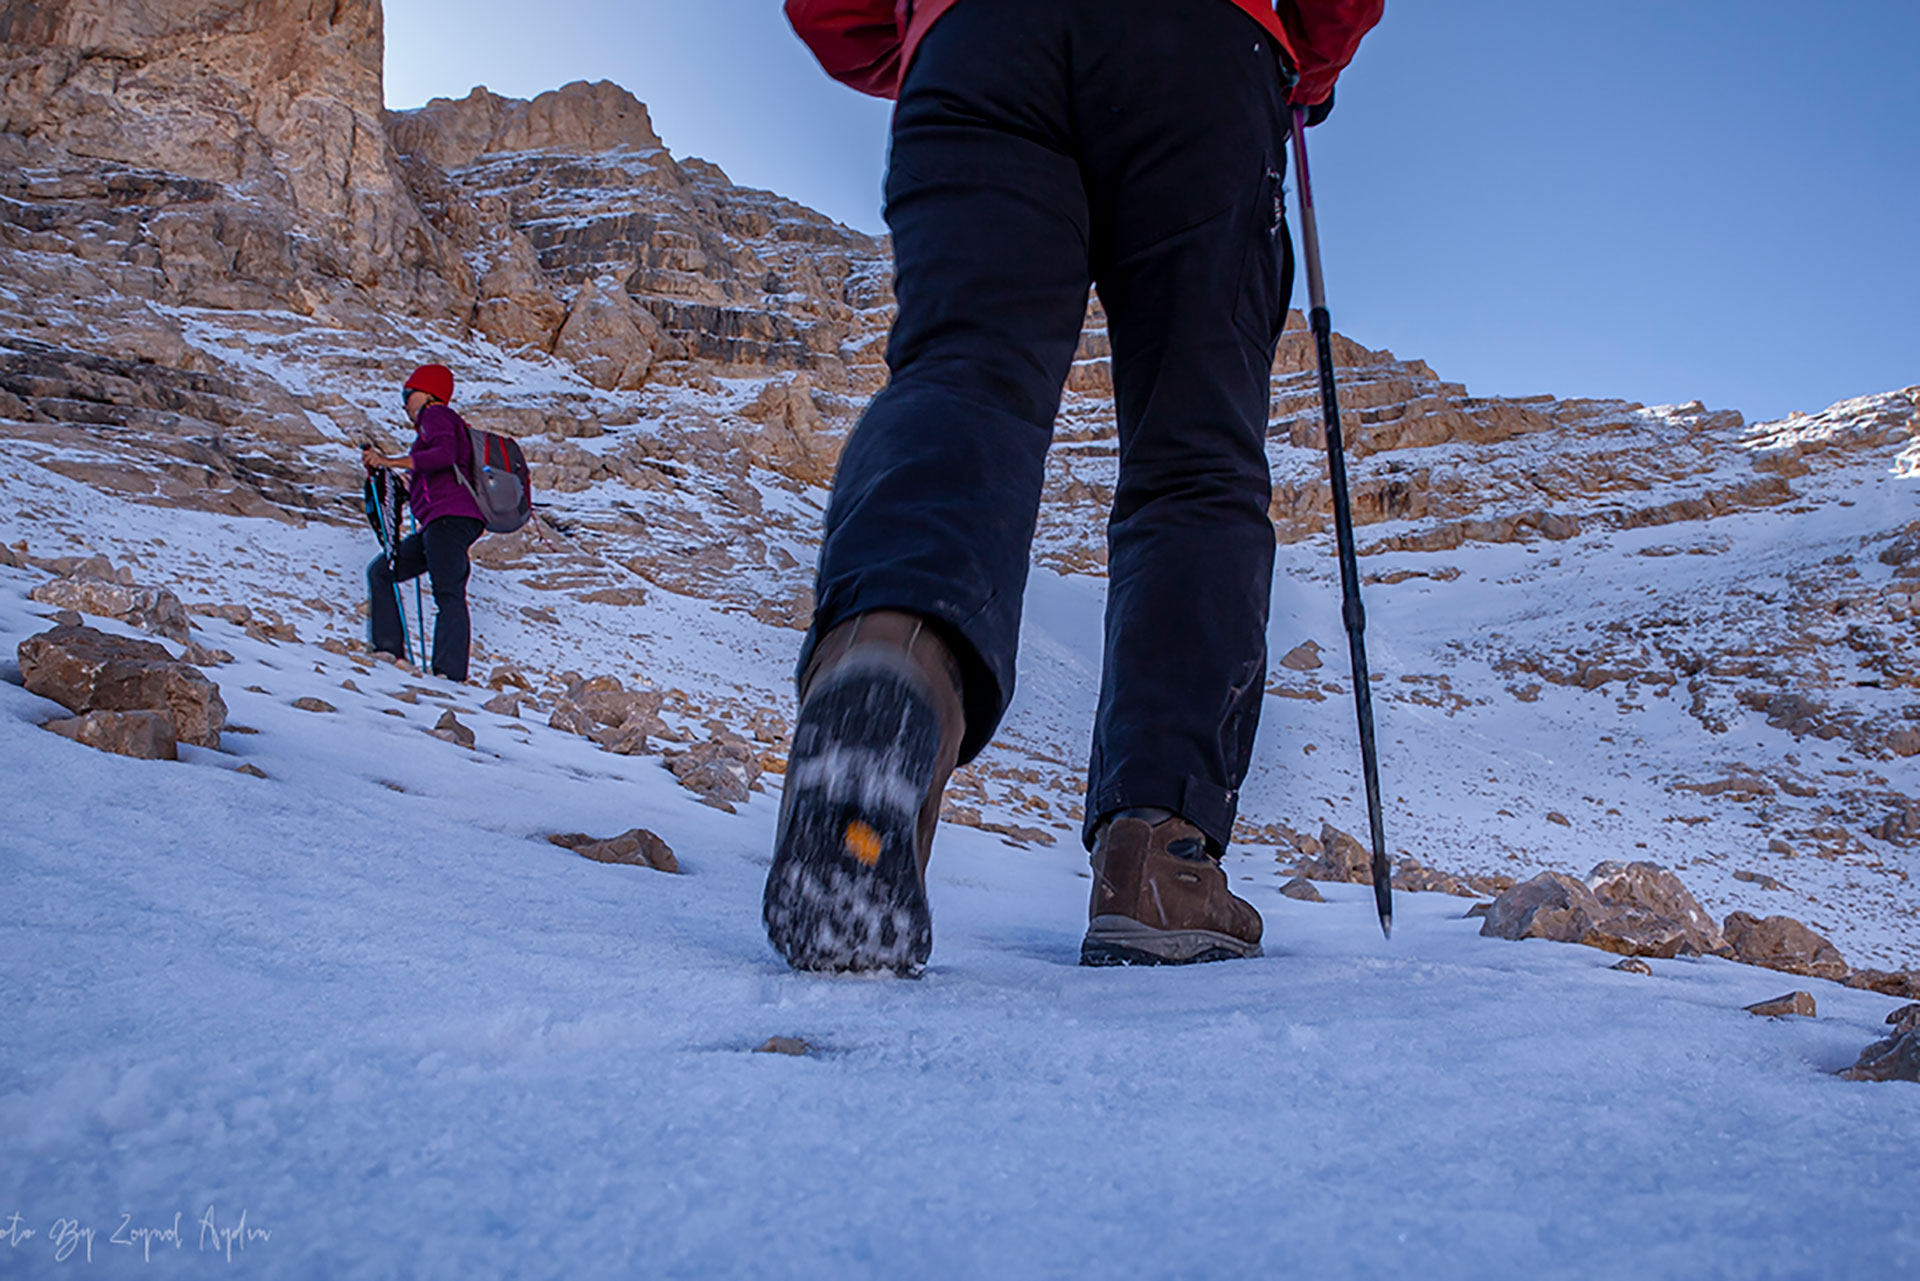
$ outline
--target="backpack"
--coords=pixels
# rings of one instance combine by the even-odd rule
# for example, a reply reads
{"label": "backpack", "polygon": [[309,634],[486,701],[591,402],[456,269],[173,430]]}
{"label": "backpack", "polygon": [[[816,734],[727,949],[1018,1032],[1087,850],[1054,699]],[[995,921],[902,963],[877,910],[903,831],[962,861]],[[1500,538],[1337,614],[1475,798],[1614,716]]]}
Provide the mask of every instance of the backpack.
{"label": "backpack", "polygon": [[469,426],[469,460],[465,466],[456,465],[453,472],[479,506],[487,530],[496,533],[514,532],[527,523],[531,513],[531,490],[530,473],[521,448],[515,440],[497,433],[484,431]]}

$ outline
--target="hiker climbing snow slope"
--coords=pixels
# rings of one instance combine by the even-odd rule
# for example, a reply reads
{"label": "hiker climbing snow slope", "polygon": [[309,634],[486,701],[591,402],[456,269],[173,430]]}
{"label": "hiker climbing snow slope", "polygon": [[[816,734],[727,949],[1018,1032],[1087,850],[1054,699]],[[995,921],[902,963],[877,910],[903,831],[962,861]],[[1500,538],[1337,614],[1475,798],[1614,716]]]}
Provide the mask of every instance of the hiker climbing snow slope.
{"label": "hiker climbing snow slope", "polygon": [[1378,0],[1205,3],[1182,0],[954,0],[916,6],[787,0],[788,17],[830,73],[865,92],[897,97],[886,190],[899,309],[888,346],[889,385],[869,405],[842,456],[826,520],[785,806],[762,912],[772,943],[797,969],[919,972],[932,946],[923,876],[949,773],[987,745],[1013,693],[1021,605],[1051,430],[1079,338],[1090,284],[1099,290],[1111,332],[1120,468],[1110,517],[1106,637],[1082,835],[1093,856],[1093,887],[1083,964],[1184,963],[1260,955],[1261,919],[1221,871],[1263,699],[1274,540],[1264,440],[1273,361],[1293,276],[1280,189],[1295,104],[1324,119],[1338,74],[1382,12]]}

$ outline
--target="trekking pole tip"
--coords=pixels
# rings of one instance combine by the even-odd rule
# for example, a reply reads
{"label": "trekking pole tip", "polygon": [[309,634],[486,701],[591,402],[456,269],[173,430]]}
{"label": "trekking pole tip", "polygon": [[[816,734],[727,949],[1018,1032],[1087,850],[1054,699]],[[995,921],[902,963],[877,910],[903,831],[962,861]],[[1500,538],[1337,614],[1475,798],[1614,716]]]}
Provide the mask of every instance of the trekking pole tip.
{"label": "trekking pole tip", "polygon": [[1378,917],[1384,938],[1390,940],[1392,932],[1392,917],[1387,914],[1383,914]]}

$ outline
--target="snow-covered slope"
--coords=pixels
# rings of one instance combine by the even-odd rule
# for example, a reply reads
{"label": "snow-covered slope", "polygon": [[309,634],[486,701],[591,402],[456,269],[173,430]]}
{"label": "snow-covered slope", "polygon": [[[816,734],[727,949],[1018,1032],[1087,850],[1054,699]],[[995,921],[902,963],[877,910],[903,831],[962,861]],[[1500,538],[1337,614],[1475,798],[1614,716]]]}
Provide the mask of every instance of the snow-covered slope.
{"label": "snow-covered slope", "polygon": [[[1920,1090],[1836,1081],[1897,1001],[1717,960],[1653,962],[1653,978],[1619,972],[1597,950],[1483,939],[1458,897],[1404,894],[1394,940],[1379,939],[1364,886],[1329,886],[1327,905],[1281,898],[1273,849],[1251,841],[1232,856],[1233,876],[1270,925],[1265,959],[1186,971],[1087,971],[1075,966],[1087,881],[1075,841],[1025,848],[970,826],[943,827],[932,873],[936,952],[923,982],[835,981],[787,973],[757,923],[778,787],[729,816],[699,803],[652,757],[615,757],[541,723],[479,712],[485,691],[432,683],[314,645],[351,632],[352,581],[369,544],[348,530],[128,505],[38,469],[5,479],[4,537],[29,533],[44,556],[68,536],[194,598],[311,597],[287,615],[307,640],[275,643],[202,616],[201,637],[238,657],[212,670],[242,731],[175,764],[107,757],[35,728],[59,709],[0,681],[1,878],[6,1037],[0,1044],[0,1212],[20,1216],[1,1246],[9,1275],[63,1275],[86,1255],[113,1272],[210,1267],[216,1246],[259,1275],[1005,1275],[1900,1276],[1919,1263]],[[1677,805],[1662,776],[1703,732],[1671,696],[1623,716],[1612,693],[1548,686],[1530,703],[1501,691],[1497,646],[1532,629],[1593,626],[1736,555],[1757,579],[1781,522],[1758,514],[1715,522],[1717,556],[1642,557],[1639,534],[1589,549],[1579,593],[1560,590],[1552,552],[1489,548],[1451,581],[1413,577],[1372,592],[1393,840],[1427,859],[1514,868],[1646,851],[1681,865],[1709,902],[1762,892],[1711,872],[1747,855],[1723,795]],[[479,632],[493,654],[774,698],[793,633],[671,592],[570,617],[565,649],[517,611],[550,595],[482,573]],[[1102,585],[1040,572],[1031,595],[1022,697],[1003,752],[1070,778],[1084,741]],[[1276,675],[1328,696],[1272,698],[1249,807],[1302,806],[1356,826],[1345,707],[1332,669]],[[1304,550],[1284,548],[1273,643],[1338,642],[1327,574]],[[588,862],[541,839],[557,830],[610,834],[641,824],[678,851],[682,876]],[[0,568],[0,636],[11,644],[46,624],[25,594],[44,575]],[[1848,952],[1912,955],[1904,923],[1860,911]],[[1817,995],[1819,1019],[1758,1020],[1740,1007],[1798,986]],[[1796,526],[1790,551],[1850,546],[1852,525]],[[1844,768],[1840,744],[1797,747],[1805,778]],[[473,752],[427,734],[446,707],[477,732]],[[1745,758],[1772,741],[1751,725],[1724,737]],[[752,1053],[774,1035],[807,1041],[806,1056]],[[1071,803],[1038,772],[1024,793]],[[1002,793],[987,816],[1034,819]],[[1620,815],[1578,799],[1606,789]]]}

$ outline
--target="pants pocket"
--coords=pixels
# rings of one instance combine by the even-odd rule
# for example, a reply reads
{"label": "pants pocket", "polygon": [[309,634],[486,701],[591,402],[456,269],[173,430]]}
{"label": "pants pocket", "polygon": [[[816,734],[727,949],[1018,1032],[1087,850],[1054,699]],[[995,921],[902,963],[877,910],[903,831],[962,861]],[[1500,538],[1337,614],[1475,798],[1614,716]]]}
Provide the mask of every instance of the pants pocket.
{"label": "pants pocket", "polygon": [[1268,160],[1264,163],[1249,223],[1250,247],[1246,256],[1237,318],[1244,335],[1266,347],[1270,359],[1285,323],[1294,275],[1294,254],[1285,214],[1284,168]]}

